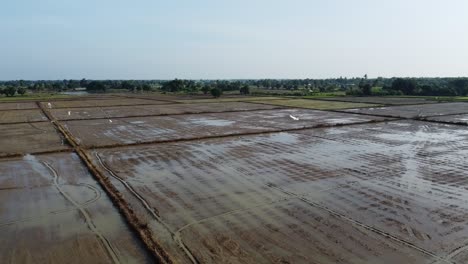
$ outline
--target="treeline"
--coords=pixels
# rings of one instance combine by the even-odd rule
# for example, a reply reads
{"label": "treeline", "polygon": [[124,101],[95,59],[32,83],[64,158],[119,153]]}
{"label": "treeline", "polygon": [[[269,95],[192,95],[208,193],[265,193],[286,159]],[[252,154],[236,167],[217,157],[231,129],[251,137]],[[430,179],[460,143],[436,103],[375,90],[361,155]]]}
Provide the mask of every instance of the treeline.
{"label": "treeline", "polygon": [[468,96],[468,78],[377,78],[371,79],[366,76],[357,78],[308,79],[272,79],[250,80],[183,80],[179,79],[171,80],[89,80],[83,79],[79,80],[37,81],[29,81],[21,80],[0,82],[0,93],[8,95],[25,92],[29,90],[35,92],[45,91],[50,92],[57,92],[84,89],[90,92],[123,91],[139,92],[144,91],[154,91],[187,93],[196,94],[201,93],[206,94],[210,93],[237,92],[248,94],[254,91],[286,91],[290,93],[299,95],[330,92],[345,92],[349,95],[374,95],[378,96],[387,95],[416,95],[439,96]]}
{"label": "treeline", "polygon": [[184,92],[194,94],[201,92],[205,94],[211,93],[215,97],[219,97],[223,92],[238,91],[242,94],[250,94],[250,87],[246,81],[205,81],[183,80],[176,79],[174,80],[165,82],[162,84],[161,91],[166,92]]}
{"label": "treeline", "polygon": [[348,95],[366,96],[373,95],[377,96],[394,95],[409,95],[432,96],[468,96],[468,78],[396,78],[391,80],[390,84],[389,79],[381,80],[369,80],[362,79],[357,86],[353,87],[347,91]]}

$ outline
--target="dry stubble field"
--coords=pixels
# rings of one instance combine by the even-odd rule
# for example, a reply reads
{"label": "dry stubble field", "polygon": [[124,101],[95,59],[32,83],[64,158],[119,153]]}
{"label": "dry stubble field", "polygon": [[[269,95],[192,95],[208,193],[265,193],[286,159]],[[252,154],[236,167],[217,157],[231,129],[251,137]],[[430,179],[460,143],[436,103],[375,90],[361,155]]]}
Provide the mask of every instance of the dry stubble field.
{"label": "dry stubble field", "polygon": [[[468,104],[462,103],[391,106],[395,101],[382,98],[372,101],[384,107],[329,111],[314,110],[314,105],[323,109],[325,102],[308,104],[305,108],[287,108],[288,99],[237,98],[233,101],[179,99],[175,96],[133,96],[115,95],[110,97],[31,103],[0,103],[0,111],[37,111],[45,120],[30,120],[17,113],[1,116],[0,123],[0,195],[2,203],[0,210],[0,259],[5,263],[364,263],[468,263],[468,180],[466,160],[468,156],[468,132],[464,115],[468,113]],[[362,107],[349,102],[346,107]]]}

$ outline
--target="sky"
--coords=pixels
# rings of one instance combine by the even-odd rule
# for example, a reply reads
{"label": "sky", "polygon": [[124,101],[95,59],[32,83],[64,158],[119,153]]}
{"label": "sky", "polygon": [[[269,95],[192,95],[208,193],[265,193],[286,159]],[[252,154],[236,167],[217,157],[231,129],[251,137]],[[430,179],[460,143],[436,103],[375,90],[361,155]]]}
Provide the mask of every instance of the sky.
{"label": "sky", "polygon": [[449,77],[468,76],[468,1],[464,0],[212,0],[49,0],[7,0],[0,2],[0,80],[86,79],[236,79],[360,77],[367,73],[369,77]]}

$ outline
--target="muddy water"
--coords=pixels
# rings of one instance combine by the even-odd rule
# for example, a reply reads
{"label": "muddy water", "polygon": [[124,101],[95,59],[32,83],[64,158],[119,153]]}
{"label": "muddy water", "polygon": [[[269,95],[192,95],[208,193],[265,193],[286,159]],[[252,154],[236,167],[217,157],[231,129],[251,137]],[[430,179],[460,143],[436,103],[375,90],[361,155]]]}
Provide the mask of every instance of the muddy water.
{"label": "muddy water", "polygon": [[[370,263],[383,262],[425,263],[437,260],[442,263],[463,259],[468,248],[467,212],[468,208],[466,161],[468,154],[468,133],[460,127],[421,122],[395,121],[394,122],[302,131],[293,133],[275,133],[267,135],[132,147],[97,151],[106,167],[122,179],[158,213],[157,225],[163,225],[172,236],[164,236],[164,245],[171,251],[178,251],[180,243],[184,244],[196,259],[209,263],[231,262],[236,263],[267,263],[277,261],[296,263],[334,263],[342,261],[349,263]],[[133,195],[123,187],[119,187],[128,198]],[[137,201],[131,204],[140,209],[141,204]]]}
{"label": "muddy water", "polygon": [[150,263],[150,258],[134,236],[103,191],[81,164],[79,158],[73,154],[55,154],[35,156],[28,155],[21,159],[10,159],[0,161],[0,198],[2,202],[0,213],[0,227],[2,234],[0,241],[0,254],[3,263]]}

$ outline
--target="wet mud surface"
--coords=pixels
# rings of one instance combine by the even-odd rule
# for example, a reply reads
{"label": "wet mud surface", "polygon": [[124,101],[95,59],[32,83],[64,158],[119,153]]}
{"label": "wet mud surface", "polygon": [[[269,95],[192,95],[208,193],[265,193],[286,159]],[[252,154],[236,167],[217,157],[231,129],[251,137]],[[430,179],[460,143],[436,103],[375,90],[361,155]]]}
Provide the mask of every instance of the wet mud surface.
{"label": "wet mud surface", "polygon": [[[105,168],[116,185],[142,214],[150,208],[156,216],[152,228],[165,230],[169,235],[163,236],[165,245],[172,254],[186,257],[188,263],[191,257],[202,263],[400,263],[465,263],[468,249],[467,211],[468,207],[466,164],[468,153],[468,131],[457,126],[413,121],[394,121],[385,123],[314,129],[226,139],[209,139],[198,141],[95,150],[96,163]],[[144,207],[135,194],[145,201],[148,207]],[[181,245],[185,245],[187,253],[181,252]]]}
{"label": "wet mud surface", "polygon": [[0,254],[2,263],[150,263],[150,259],[138,241],[126,226],[123,220],[103,191],[88,172],[75,154],[69,153],[45,155],[27,155],[23,158],[5,159],[0,161],[0,198],[2,205],[0,212],[0,229],[2,233],[0,240]]}
{"label": "wet mud surface", "polygon": [[426,120],[439,122],[448,123],[459,124],[468,125],[468,114],[459,114],[461,115],[457,115],[439,116],[435,116],[426,118]]}

